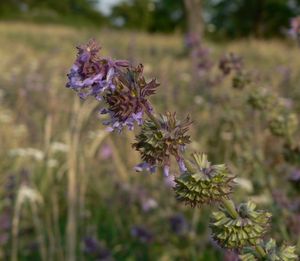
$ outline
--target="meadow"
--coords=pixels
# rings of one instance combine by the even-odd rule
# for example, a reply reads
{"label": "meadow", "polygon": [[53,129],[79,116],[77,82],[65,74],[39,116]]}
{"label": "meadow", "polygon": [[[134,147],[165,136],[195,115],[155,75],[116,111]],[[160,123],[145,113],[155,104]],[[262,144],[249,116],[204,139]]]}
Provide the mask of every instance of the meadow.
{"label": "meadow", "polygon": [[[300,119],[300,70],[299,47],[291,40],[263,40],[247,39],[230,42],[206,42],[215,65],[209,73],[213,76],[218,75],[218,60],[226,53],[233,52],[243,57],[244,65],[254,80],[243,89],[233,88],[230,76],[217,84],[209,86],[205,81],[196,82],[192,79],[189,56],[182,35],[165,35],[120,31],[15,23],[0,23],[0,249],[0,260],[70,260],[73,255],[79,260],[234,260],[232,254],[221,250],[209,236],[209,207],[191,208],[175,200],[172,181],[159,173],[153,174],[136,173],[133,169],[140,160],[139,155],[130,147],[134,140],[134,132],[124,131],[119,135],[107,132],[106,127],[101,124],[105,117],[98,114],[99,103],[89,99],[83,102],[66,87],[66,75],[75,58],[76,51],[75,46],[93,37],[101,43],[103,56],[127,59],[136,64],[143,63],[146,77],[157,78],[161,85],[152,100],[158,112],[176,111],[179,117],[190,114],[193,121],[191,149],[207,153],[214,163],[226,163],[233,174],[237,176],[238,185],[234,194],[235,201],[239,202],[249,199],[273,214],[272,226],[268,234],[281,242],[297,245],[297,252],[300,253],[300,159],[296,163],[286,162],[284,154],[284,141],[270,129],[266,114],[253,109],[248,97],[261,90],[279,99],[280,103]],[[293,134],[296,147],[299,142],[299,128]]]}

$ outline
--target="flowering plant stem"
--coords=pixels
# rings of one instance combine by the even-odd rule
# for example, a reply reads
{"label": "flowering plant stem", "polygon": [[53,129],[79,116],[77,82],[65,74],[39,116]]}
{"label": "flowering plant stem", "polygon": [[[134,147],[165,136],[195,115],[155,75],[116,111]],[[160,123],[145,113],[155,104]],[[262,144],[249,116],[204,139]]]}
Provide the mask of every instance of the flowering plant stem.
{"label": "flowering plant stem", "polygon": [[[218,203],[220,209],[212,213],[210,225],[213,237],[220,246],[226,249],[235,249],[243,253],[247,246],[256,251],[255,256],[248,253],[241,256],[241,260],[265,260],[271,251],[275,257],[271,261],[279,260],[288,261],[297,260],[294,246],[277,247],[275,240],[271,239],[267,243],[262,240],[267,230],[271,215],[266,211],[256,209],[256,205],[251,202],[241,203],[237,208],[229,196],[233,193],[234,178],[225,164],[211,164],[204,153],[192,153],[192,160],[186,159],[183,154],[187,145],[191,142],[190,137],[187,133],[191,122],[189,115],[183,120],[178,120],[175,113],[161,114],[159,120],[153,111],[152,106],[148,98],[155,93],[159,84],[154,79],[147,83],[143,74],[143,66],[132,67],[128,61],[103,58],[98,55],[100,48],[93,40],[86,45],[79,47],[77,58],[68,76],[69,81],[67,87],[77,91],[82,99],[91,96],[104,101],[104,106],[101,110],[100,114],[106,114],[111,118],[104,124],[110,126],[110,130],[116,130],[120,133],[126,125],[129,130],[133,130],[135,125],[141,126],[140,132],[136,137],[136,142],[132,145],[141,155],[143,162],[136,166],[136,171],[145,171],[155,172],[157,167],[163,167],[164,176],[170,175],[171,156],[176,159],[181,175],[174,178],[175,184],[174,189],[177,199],[193,207],[207,204]],[[74,254],[76,240],[72,240],[71,245]],[[149,120],[143,120],[146,114]]]}

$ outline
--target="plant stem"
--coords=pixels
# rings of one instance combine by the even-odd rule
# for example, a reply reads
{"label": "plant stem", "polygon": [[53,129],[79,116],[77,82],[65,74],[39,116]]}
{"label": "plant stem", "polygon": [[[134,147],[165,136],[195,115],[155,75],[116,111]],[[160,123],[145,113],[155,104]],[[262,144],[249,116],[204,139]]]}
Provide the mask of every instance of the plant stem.
{"label": "plant stem", "polygon": [[157,119],[149,109],[144,106],[145,110],[145,112],[149,118],[150,119],[151,119],[160,130],[161,126],[158,120]]}
{"label": "plant stem", "polygon": [[256,252],[261,256],[259,257],[263,257],[262,258],[266,257],[266,254],[264,250],[260,245],[256,245],[255,248]]}
{"label": "plant stem", "polygon": [[239,215],[235,208],[234,202],[233,201],[229,199],[223,198],[222,201],[223,206],[224,206],[231,216],[231,217],[235,219],[239,217]]}

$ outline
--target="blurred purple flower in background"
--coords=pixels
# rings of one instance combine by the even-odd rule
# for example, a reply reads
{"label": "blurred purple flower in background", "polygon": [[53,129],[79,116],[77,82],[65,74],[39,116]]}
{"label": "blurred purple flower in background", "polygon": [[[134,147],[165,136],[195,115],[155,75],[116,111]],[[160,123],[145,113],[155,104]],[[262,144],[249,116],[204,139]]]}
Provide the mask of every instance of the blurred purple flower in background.
{"label": "blurred purple flower in background", "polygon": [[112,154],[112,150],[110,146],[107,144],[105,144],[101,147],[100,154],[101,159],[106,160],[110,158],[111,158]]}
{"label": "blurred purple flower in background", "polygon": [[153,241],[154,237],[152,233],[144,227],[142,226],[133,226],[131,230],[131,235],[135,238],[136,238],[141,242],[147,244],[147,243],[151,243]]}
{"label": "blurred purple flower in background", "polygon": [[157,208],[158,206],[158,204],[156,200],[152,198],[142,198],[141,201],[141,206],[144,212],[148,212],[152,210]]}
{"label": "blurred purple flower in background", "polygon": [[219,62],[219,68],[225,76],[231,73],[231,71],[235,71],[240,72],[243,66],[243,62],[242,57],[239,56],[233,53],[229,53],[231,54],[227,54],[222,57]]}
{"label": "blurred purple flower in background", "polygon": [[292,18],[290,22],[290,28],[289,32],[291,36],[295,38],[299,38],[300,34],[300,16],[299,16]]}
{"label": "blurred purple flower in background", "polygon": [[203,45],[202,41],[198,36],[193,33],[190,33],[186,35],[185,40],[185,44],[187,49],[191,50],[191,55],[196,62],[195,66],[196,66],[197,73],[200,78],[201,78],[206,75],[208,71],[210,71],[213,65],[213,63],[210,58],[210,50]]}
{"label": "blurred purple flower in background", "polygon": [[186,220],[182,213],[178,213],[169,218],[170,225],[171,231],[178,235],[182,235],[188,232],[189,228],[189,225]]}
{"label": "blurred purple flower in background", "polygon": [[86,254],[91,255],[94,259],[92,260],[107,261],[112,261],[113,259],[109,250],[105,248],[103,244],[100,242],[94,237],[88,236],[83,239],[84,251]]}
{"label": "blurred purple flower in background", "polygon": [[289,177],[289,179],[290,181],[300,183],[300,169],[294,169],[291,173]]}
{"label": "blurred purple flower in background", "polygon": [[288,179],[293,185],[296,189],[300,189],[300,169],[296,169],[292,170],[292,171],[289,176]]}

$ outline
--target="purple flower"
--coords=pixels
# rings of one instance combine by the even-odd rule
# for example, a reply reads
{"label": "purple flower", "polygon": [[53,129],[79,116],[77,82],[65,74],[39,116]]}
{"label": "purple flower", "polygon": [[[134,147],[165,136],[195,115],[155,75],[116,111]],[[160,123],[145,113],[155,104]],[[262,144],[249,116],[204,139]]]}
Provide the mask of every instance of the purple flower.
{"label": "purple flower", "polygon": [[170,166],[168,165],[164,165],[163,169],[163,173],[165,177],[168,177],[169,175],[170,170]]}
{"label": "purple flower", "polygon": [[299,190],[300,188],[300,169],[295,169],[290,173],[289,178],[289,180],[296,189]]}
{"label": "purple flower", "polygon": [[104,245],[95,238],[88,236],[90,237],[85,237],[83,241],[84,245],[84,252],[89,255],[94,256],[92,257],[97,258],[94,260],[99,260],[106,261],[113,260],[111,254],[109,250],[104,247]]}
{"label": "purple flower", "polygon": [[103,124],[109,126],[108,129],[108,131],[119,130],[117,131],[121,132],[123,128],[127,126],[129,130],[133,130],[134,128],[134,124],[137,123],[138,125],[142,125],[143,123],[143,116],[144,112],[142,111],[136,112],[138,113],[133,113],[130,115],[124,120],[123,121],[118,117],[117,116],[115,112],[111,111],[108,109],[101,109],[100,112],[100,114],[108,114],[110,118],[110,119],[103,122]]}
{"label": "purple flower", "polygon": [[117,130],[120,132],[124,127],[128,127],[129,130],[133,130],[135,124],[142,125],[145,110],[150,111],[153,109],[148,100],[148,96],[153,95],[156,89],[159,84],[154,79],[149,82],[146,81],[143,75],[143,67],[141,64],[136,67],[130,66],[129,62],[125,60],[113,60],[109,58],[103,58],[99,56],[100,47],[93,39],[85,45],[77,47],[78,53],[77,58],[68,75],[68,80],[67,87],[72,89],[78,92],[79,96],[84,99],[89,96],[93,96],[99,101],[103,99],[105,104],[104,108],[100,110],[100,114],[108,114],[109,119],[103,123],[108,126],[109,131]]}
{"label": "purple flower", "polygon": [[101,159],[105,160],[109,159],[112,155],[112,151],[111,147],[107,144],[104,144],[101,149],[100,154]]}
{"label": "purple flower", "polygon": [[239,56],[233,53],[229,53],[222,57],[219,62],[219,68],[223,74],[225,77],[225,75],[229,75],[232,71],[241,72],[241,71],[243,67],[243,62],[242,57]]}
{"label": "purple flower", "polygon": [[134,169],[138,172],[146,171],[151,173],[155,173],[156,171],[156,166],[145,162],[141,162],[143,163],[138,163],[140,164],[136,165]]}
{"label": "purple flower", "polygon": [[189,231],[189,225],[186,220],[184,216],[182,214],[178,213],[169,218],[170,225],[172,232],[173,232],[178,235],[182,235]]}
{"label": "purple flower", "polygon": [[290,24],[290,28],[289,32],[292,37],[297,38],[299,37],[300,33],[300,16],[299,16],[292,18]]}
{"label": "purple flower", "polygon": [[131,230],[131,235],[136,238],[140,240],[143,243],[150,243],[152,242],[154,237],[153,234],[144,227],[142,226],[133,226]]}
{"label": "purple flower", "polygon": [[184,161],[181,157],[177,162],[181,173],[183,173],[187,171],[187,169],[185,165]]}
{"label": "purple flower", "polygon": [[156,88],[158,85],[155,80],[153,80],[147,83],[144,78],[143,73],[143,67],[144,66],[140,65],[135,68],[131,67],[125,72],[120,73],[116,79],[116,89],[112,91],[108,91],[103,97],[106,103],[107,107],[101,110],[100,113],[109,115],[110,119],[103,123],[110,126],[109,130],[117,130],[120,132],[123,128],[127,126],[129,130],[133,130],[135,123],[139,125],[143,125],[143,117],[146,110],[151,112],[152,108],[147,98],[151,95],[155,93]]}
{"label": "purple flower", "polygon": [[164,178],[164,183],[167,187],[174,188],[176,184],[175,179],[176,178],[172,175],[168,175],[170,176]]}
{"label": "purple flower", "polygon": [[141,200],[141,206],[144,212],[148,212],[158,207],[158,204],[156,200],[152,198],[145,198]]}
{"label": "purple flower", "polygon": [[105,58],[101,58],[99,55],[100,47],[94,40],[90,40],[87,44],[77,47],[78,51],[77,58],[68,75],[69,80],[66,86],[78,92],[80,97],[84,99],[89,96],[93,96],[97,98],[97,99],[101,99],[101,95],[106,89],[115,90],[115,78],[118,74],[121,67],[128,67],[129,63],[126,61],[114,61],[110,59]]}

